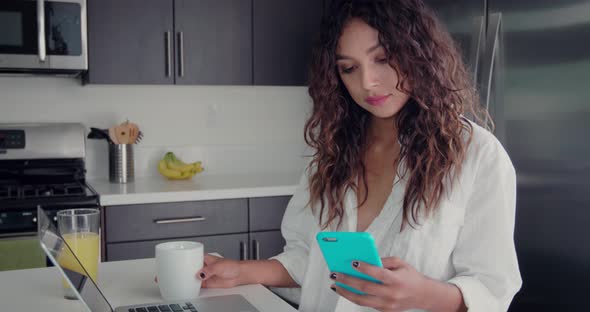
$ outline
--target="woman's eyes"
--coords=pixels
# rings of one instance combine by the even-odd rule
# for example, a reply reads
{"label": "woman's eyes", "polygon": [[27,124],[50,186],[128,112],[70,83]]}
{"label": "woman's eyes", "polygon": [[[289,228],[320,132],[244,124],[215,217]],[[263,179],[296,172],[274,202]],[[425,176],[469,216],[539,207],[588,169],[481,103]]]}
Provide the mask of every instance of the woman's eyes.
{"label": "woman's eyes", "polygon": [[379,58],[375,61],[380,64],[384,64],[388,63],[388,59],[386,58]]}
{"label": "woman's eyes", "polygon": [[[345,67],[347,66],[341,66],[339,69],[342,74],[349,74],[353,72],[356,68],[356,66],[351,66]],[[375,58],[375,63],[380,64],[389,64],[389,60],[385,57]]]}
{"label": "woman's eyes", "polygon": [[344,67],[340,68],[340,72],[344,74],[349,74],[353,72],[355,68],[356,67],[352,66],[350,67]]}

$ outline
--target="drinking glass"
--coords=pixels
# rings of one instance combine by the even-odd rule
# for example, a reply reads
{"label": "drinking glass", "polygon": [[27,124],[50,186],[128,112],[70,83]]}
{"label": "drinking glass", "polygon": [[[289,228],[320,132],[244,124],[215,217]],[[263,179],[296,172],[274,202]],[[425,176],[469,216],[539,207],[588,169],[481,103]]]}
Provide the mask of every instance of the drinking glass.
{"label": "drinking glass", "polygon": [[[96,284],[97,280],[99,257],[99,237],[100,211],[97,209],[78,208],[58,211],[57,216],[57,222],[59,231],[65,241],[84,268],[88,275],[83,271],[69,252],[65,252],[56,260],[65,268],[90,277]],[[63,279],[64,297],[68,299],[76,299],[75,293]]]}

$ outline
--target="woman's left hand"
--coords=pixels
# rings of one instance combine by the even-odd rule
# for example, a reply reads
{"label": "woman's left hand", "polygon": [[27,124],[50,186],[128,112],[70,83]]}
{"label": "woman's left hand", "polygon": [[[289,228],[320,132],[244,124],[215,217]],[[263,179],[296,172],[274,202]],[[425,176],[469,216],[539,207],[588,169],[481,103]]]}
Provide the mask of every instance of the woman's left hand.
{"label": "woman's left hand", "polygon": [[354,261],[351,264],[355,269],[372,277],[382,282],[382,284],[380,284],[360,279],[341,273],[331,274],[330,278],[335,281],[345,284],[367,294],[361,295],[356,294],[336,285],[331,286],[338,294],[359,305],[364,306],[371,307],[380,311],[404,311],[410,309],[423,307],[424,291],[430,281],[427,277],[417,271],[411,266],[397,257],[382,258],[383,268],[375,266],[359,261]]}

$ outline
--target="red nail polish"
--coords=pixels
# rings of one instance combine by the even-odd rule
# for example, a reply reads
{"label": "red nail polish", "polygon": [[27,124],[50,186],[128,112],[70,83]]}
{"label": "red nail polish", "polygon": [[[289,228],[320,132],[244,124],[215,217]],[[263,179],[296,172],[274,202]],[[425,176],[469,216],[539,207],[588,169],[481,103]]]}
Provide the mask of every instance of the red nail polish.
{"label": "red nail polish", "polygon": [[331,273],[330,276],[331,279],[336,279],[337,275],[336,273]]}
{"label": "red nail polish", "polygon": [[359,262],[357,261],[353,261],[352,264],[355,268],[358,268],[359,264]]}
{"label": "red nail polish", "polygon": [[198,275],[200,275],[201,279],[205,279],[206,276],[204,272],[202,272]]}

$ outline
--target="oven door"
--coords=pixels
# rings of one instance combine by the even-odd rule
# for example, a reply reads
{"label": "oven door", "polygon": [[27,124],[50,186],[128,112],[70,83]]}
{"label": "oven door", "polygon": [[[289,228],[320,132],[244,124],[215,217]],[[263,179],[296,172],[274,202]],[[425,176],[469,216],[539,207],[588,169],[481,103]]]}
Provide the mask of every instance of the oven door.
{"label": "oven door", "polygon": [[0,68],[4,71],[79,71],[87,69],[86,0],[59,0],[55,1],[41,0],[1,0],[0,5]]}
{"label": "oven door", "polygon": [[[22,207],[21,209],[13,210],[0,210],[0,271],[23,269],[52,266],[41,249],[37,235],[37,215],[36,208],[30,208]],[[84,203],[80,202],[69,207],[62,204],[55,206],[45,205],[44,208],[48,216],[53,222],[57,222],[57,212],[62,209],[77,208],[99,208],[96,203]]]}
{"label": "oven door", "polygon": [[[48,266],[44,252],[41,250],[36,230],[37,224],[36,212],[31,209],[21,209],[17,211],[0,211],[0,271],[11,270],[34,268]],[[50,218],[54,217],[56,213],[55,211],[49,211]]]}
{"label": "oven door", "polygon": [[17,236],[4,236],[0,235],[0,271],[46,267],[46,258],[44,252],[41,250],[39,242],[35,232],[33,233],[22,233]]}

